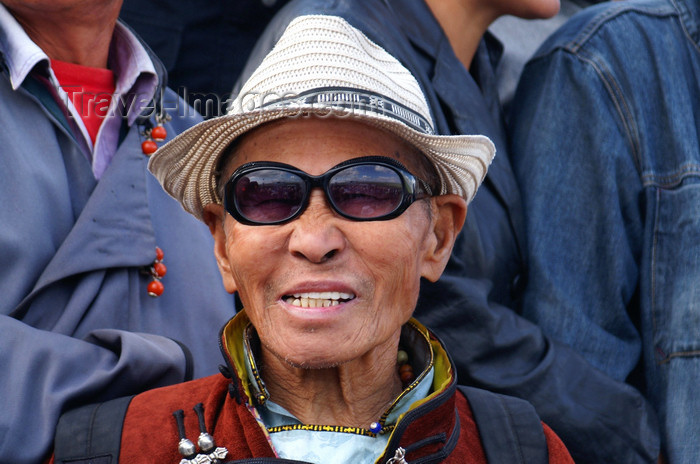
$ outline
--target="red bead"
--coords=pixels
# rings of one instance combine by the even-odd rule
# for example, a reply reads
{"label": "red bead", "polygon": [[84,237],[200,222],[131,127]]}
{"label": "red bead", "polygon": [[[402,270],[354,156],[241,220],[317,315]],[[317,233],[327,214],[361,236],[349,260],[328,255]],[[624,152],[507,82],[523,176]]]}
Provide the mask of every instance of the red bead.
{"label": "red bead", "polygon": [[167,132],[166,130],[163,126],[159,125],[152,128],[151,131],[150,135],[152,139],[158,142],[164,141],[167,136]]}
{"label": "red bead", "polygon": [[164,254],[161,248],[157,246],[156,246],[155,250],[156,254],[156,261],[162,261],[164,257]]}
{"label": "red bead", "polygon": [[409,364],[404,364],[400,366],[399,370],[399,374],[401,374],[404,372],[408,372],[413,373],[413,370],[411,365]]}
{"label": "red bead", "polygon": [[400,378],[402,382],[402,383],[407,384],[411,382],[414,378],[414,375],[412,371],[404,371],[400,373]]}
{"label": "red bead", "polygon": [[142,143],[142,150],[144,154],[149,155],[153,154],[158,148],[157,144],[152,140],[147,140]]}
{"label": "red bead", "polygon": [[160,262],[156,262],[153,266],[153,269],[156,275],[160,278],[162,278],[167,272],[167,268],[164,264]]}
{"label": "red bead", "polygon": [[411,364],[404,364],[399,367],[399,376],[403,384],[407,384],[411,382],[414,378],[414,373]]}
{"label": "red bead", "polygon": [[157,297],[163,294],[164,288],[163,284],[159,281],[157,280],[153,280],[155,281],[150,282],[147,287],[148,294],[153,297]]}

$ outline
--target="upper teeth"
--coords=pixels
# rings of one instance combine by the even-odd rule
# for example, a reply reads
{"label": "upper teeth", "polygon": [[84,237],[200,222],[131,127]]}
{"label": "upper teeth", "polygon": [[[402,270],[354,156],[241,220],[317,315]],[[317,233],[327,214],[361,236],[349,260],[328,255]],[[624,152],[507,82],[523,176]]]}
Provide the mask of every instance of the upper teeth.
{"label": "upper teeth", "polygon": [[285,298],[285,302],[292,305],[303,307],[327,307],[337,305],[339,304],[340,300],[348,300],[354,298],[354,295],[348,293],[338,292],[309,292],[307,293],[296,293]]}

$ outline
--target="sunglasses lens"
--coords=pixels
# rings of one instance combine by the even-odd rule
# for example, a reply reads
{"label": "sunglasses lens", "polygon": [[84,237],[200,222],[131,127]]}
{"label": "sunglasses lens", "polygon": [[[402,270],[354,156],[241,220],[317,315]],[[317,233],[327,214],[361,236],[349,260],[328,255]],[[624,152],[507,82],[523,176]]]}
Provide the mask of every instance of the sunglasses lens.
{"label": "sunglasses lens", "polygon": [[303,180],[295,174],[276,169],[262,169],[251,172],[237,179],[234,195],[236,206],[240,214],[250,221],[262,224],[268,224],[287,220],[299,211],[303,203],[306,187]]}
{"label": "sunglasses lens", "polygon": [[362,165],[350,166],[336,173],[329,182],[328,193],[336,208],[344,214],[352,218],[365,219],[377,218],[391,214],[401,205],[403,197],[403,187],[402,180],[398,173],[385,166],[366,164]]}

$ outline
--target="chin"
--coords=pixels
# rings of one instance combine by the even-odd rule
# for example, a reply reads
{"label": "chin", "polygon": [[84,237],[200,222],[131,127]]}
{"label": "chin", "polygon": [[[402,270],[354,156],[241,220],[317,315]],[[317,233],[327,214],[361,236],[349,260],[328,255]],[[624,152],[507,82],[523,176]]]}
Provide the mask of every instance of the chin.
{"label": "chin", "polygon": [[287,359],[286,361],[292,366],[296,368],[310,370],[332,369],[342,364],[342,362],[335,360],[317,359],[305,360],[297,362],[296,361]]}
{"label": "chin", "polygon": [[329,356],[329,351],[321,352],[300,352],[298,351],[292,354],[288,353],[278,353],[277,356],[286,363],[296,368],[313,370],[311,369],[328,369],[336,367],[348,361],[335,356]]}
{"label": "chin", "polygon": [[523,2],[518,5],[519,9],[515,12],[507,13],[526,19],[546,19],[555,16],[560,10],[560,0],[538,0],[533,3]]}
{"label": "chin", "polygon": [[283,346],[277,345],[273,347],[268,346],[268,349],[278,358],[293,367],[303,369],[326,369],[333,368],[352,359],[352,354],[346,354],[345,356],[337,351],[337,344],[331,343],[326,344],[320,343],[314,343],[308,339],[303,342],[297,345],[287,343]]}
{"label": "chin", "polygon": [[559,12],[560,8],[560,0],[545,0],[540,3],[536,14],[535,19],[545,19],[550,18],[554,16]]}

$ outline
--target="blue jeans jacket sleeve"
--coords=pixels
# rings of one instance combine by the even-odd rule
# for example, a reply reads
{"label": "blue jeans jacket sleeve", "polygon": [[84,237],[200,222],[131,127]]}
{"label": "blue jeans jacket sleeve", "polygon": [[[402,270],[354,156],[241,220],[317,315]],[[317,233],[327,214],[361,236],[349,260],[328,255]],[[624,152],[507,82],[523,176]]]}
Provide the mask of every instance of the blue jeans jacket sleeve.
{"label": "blue jeans jacket sleeve", "polygon": [[613,155],[626,152],[627,141],[615,105],[605,105],[606,86],[597,78],[595,69],[576,63],[577,59],[566,55],[558,55],[549,62],[532,62],[521,85],[513,117],[512,141],[516,174],[521,182],[527,227],[529,259],[529,277],[524,302],[524,315],[535,322],[547,332],[582,352],[591,363],[614,378],[624,381],[638,362],[641,351],[641,338],[626,307],[637,289],[641,212],[637,195],[640,185],[633,158]]}

